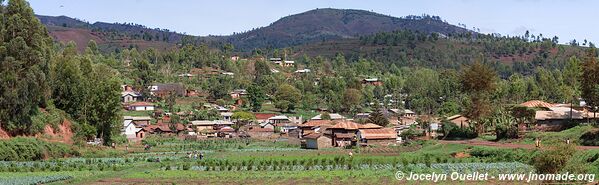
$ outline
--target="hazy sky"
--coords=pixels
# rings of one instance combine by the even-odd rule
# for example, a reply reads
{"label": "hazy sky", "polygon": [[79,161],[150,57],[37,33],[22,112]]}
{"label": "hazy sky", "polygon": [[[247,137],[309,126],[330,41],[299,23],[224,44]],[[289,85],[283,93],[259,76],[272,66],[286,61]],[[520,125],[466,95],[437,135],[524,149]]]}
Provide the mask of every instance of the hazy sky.
{"label": "hazy sky", "polygon": [[153,28],[163,28],[193,35],[226,35],[268,25],[282,17],[318,8],[361,9],[398,17],[409,15],[419,15],[424,14],[437,15],[455,26],[459,23],[465,24],[470,29],[475,26],[485,33],[499,33],[503,35],[523,35],[526,30],[530,30],[534,34],[542,33],[546,37],[557,35],[561,43],[567,42],[573,39],[581,41],[585,38],[595,43],[599,42],[599,10],[599,1],[589,0],[470,0],[303,0],[237,0],[196,1],[186,0],[84,0],[30,0],[30,4],[34,9],[35,13],[43,15],[64,15],[88,21],[92,23],[96,21],[137,23]]}

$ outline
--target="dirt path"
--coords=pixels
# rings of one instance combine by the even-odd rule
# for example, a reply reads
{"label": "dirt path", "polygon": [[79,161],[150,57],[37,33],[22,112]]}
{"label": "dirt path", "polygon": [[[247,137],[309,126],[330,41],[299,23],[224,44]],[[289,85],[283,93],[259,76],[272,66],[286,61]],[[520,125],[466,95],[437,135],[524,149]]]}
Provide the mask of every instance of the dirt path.
{"label": "dirt path", "polygon": [[[501,143],[489,141],[473,140],[461,140],[455,141],[443,140],[439,140],[440,143],[453,144],[464,144],[474,146],[485,146],[503,148],[513,148],[534,149],[535,147],[534,145],[530,144],[507,143]],[[599,149],[599,146],[577,146],[578,151],[579,150],[584,150]]]}

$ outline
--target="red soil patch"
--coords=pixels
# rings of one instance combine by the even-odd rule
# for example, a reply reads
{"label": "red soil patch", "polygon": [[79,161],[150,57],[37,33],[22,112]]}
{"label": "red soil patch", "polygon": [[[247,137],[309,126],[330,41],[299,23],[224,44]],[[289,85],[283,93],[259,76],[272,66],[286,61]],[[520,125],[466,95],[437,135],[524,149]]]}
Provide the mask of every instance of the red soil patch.
{"label": "red soil patch", "polygon": [[98,44],[103,44],[104,40],[89,30],[85,29],[73,28],[53,27],[49,27],[49,32],[52,37],[56,40],[60,42],[67,43],[71,41],[75,42],[79,51],[84,51],[87,45],[90,40],[94,40]]}
{"label": "red soil patch", "polygon": [[0,129],[0,139],[10,139],[10,135],[4,130],[1,128]]}
{"label": "red soil patch", "polygon": [[[43,138],[48,141],[53,142],[59,142],[68,144],[72,144],[74,142],[72,141],[73,133],[71,127],[71,122],[67,119],[63,120],[62,124],[58,125],[58,130],[54,130],[51,125],[46,125],[44,128],[44,132],[35,136],[38,138]],[[50,136],[47,139],[46,136]]]}
{"label": "red soil patch", "polygon": [[456,158],[466,158],[472,156],[469,154],[464,152],[461,152],[453,154],[453,157]]}

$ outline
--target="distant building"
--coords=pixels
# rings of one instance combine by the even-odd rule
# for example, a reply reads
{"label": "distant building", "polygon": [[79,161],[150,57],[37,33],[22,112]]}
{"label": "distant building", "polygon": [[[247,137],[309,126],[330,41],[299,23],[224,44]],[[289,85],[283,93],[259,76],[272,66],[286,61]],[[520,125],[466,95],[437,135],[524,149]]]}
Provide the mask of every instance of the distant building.
{"label": "distant building", "polygon": [[296,70],[295,73],[303,74],[304,73],[309,73],[312,71],[309,69],[303,69],[299,70]]}
{"label": "distant building", "polygon": [[190,79],[194,77],[195,75],[188,73],[182,73],[184,74],[179,74],[178,77],[182,78],[186,78]]}
{"label": "distant building", "polygon": [[362,80],[362,84],[367,85],[380,86],[384,85],[382,84],[384,83],[377,78],[367,78]]}
{"label": "distant building", "polygon": [[469,118],[466,117],[458,114],[456,115],[452,115],[454,116],[447,117],[447,120],[462,128],[469,127],[469,122],[470,122]]}
{"label": "distant building", "polygon": [[372,144],[376,144],[380,145],[387,144],[396,143],[397,137],[397,132],[392,128],[380,128],[378,129],[361,129],[357,132],[357,136],[362,143],[365,143],[370,145]]}
{"label": "distant building", "polygon": [[[335,113],[330,113],[329,115],[331,120],[342,120],[346,119],[345,117],[339,114]],[[312,116],[311,120],[322,120],[321,116],[323,115],[321,114],[318,115],[313,117]]]}
{"label": "distant building", "polygon": [[280,58],[270,58],[269,61],[277,65],[281,65],[282,67],[282,59]]}
{"label": "distant building", "polygon": [[332,144],[332,139],[330,136],[319,133],[313,133],[306,136],[304,136],[305,142],[305,148],[310,149],[315,149],[330,148],[332,147],[331,142]]}
{"label": "distant building", "polygon": [[153,111],[155,108],[154,104],[146,102],[137,102],[129,104],[128,109],[128,110],[133,111]]}
{"label": "distant building", "polygon": [[155,84],[149,87],[150,91],[151,94],[158,97],[165,97],[167,96],[171,93],[173,93],[177,96],[185,96],[186,92],[186,88],[182,85],[177,83],[165,83],[161,84]]}
{"label": "distant building", "polygon": [[294,61],[284,61],[282,66],[285,67],[293,67],[295,63]]}
{"label": "distant building", "polygon": [[135,102],[140,100],[142,96],[138,93],[133,91],[123,91],[125,92],[121,92],[121,101],[124,103]]}
{"label": "distant building", "polygon": [[230,92],[230,95],[232,99],[237,99],[248,95],[247,91],[244,89],[237,89]]}

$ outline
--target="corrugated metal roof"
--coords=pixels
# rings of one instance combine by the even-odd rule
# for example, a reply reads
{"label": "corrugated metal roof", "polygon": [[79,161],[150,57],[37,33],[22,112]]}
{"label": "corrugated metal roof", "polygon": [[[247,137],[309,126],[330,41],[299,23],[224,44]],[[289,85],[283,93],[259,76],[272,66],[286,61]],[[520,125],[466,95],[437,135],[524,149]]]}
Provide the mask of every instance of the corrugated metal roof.
{"label": "corrugated metal roof", "polygon": [[393,139],[397,138],[397,132],[392,128],[383,128],[379,129],[361,129],[359,130],[360,136],[361,138],[366,139]]}

